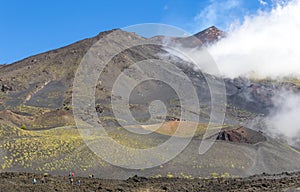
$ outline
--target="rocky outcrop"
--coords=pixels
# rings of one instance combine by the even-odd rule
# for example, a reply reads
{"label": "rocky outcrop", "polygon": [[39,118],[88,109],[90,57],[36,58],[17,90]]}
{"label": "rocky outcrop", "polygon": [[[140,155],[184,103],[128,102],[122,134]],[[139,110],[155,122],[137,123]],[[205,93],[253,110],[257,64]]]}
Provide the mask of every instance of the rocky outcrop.
{"label": "rocky outcrop", "polygon": [[194,36],[201,40],[201,42],[205,44],[209,44],[214,42],[224,37],[225,37],[226,33],[213,26],[206,29],[194,35]]}
{"label": "rocky outcrop", "polygon": [[237,128],[233,128],[225,129],[221,130],[219,134],[218,135],[217,140],[221,140],[226,141],[238,143],[246,143],[253,144],[267,140],[266,139],[262,134],[262,132],[257,132],[243,127],[239,127]]}

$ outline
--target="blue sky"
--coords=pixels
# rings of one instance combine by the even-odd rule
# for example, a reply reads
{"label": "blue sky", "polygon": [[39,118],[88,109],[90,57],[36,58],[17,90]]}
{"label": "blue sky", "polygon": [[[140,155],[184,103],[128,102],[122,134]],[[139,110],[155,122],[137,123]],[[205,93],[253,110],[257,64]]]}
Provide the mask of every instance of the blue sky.
{"label": "blue sky", "polygon": [[[0,5],[0,64],[6,64],[14,62],[29,56],[64,46],[85,38],[94,36],[102,31],[118,28],[122,28],[131,25],[145,23],[162,23],[177,26],[191,33],[195,33],[209,26],[214,25],[224,30],[233,22],[242,21],[245,15],[254,14],[258,9],[267,9],[273,0],[191,0],[154,0],[150,1],[132,0],[112,0],[108,1],[96,0],[89,0],[85,1],[79,0],[28,0],[24,1],[16,0],[1,0]],[[264,6],[264,2],[269,3]]]}

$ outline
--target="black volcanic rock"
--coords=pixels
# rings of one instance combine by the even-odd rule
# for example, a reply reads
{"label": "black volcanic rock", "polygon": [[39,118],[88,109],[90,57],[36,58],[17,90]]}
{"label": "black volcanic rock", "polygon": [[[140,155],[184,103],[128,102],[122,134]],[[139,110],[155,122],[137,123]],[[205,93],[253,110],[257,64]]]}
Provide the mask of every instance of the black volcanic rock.
{"label": "black volcanic rock", "polygon": [[[32,182],[33,178],[37,178],[38,182],[44,175],[43,174],[33,173],[15,173],[5,172],[0,174],[0,188],[4,191],[16,191],[29,192],[37,190],[41,192],[64,191],[68,192],[71,191],[84,191],[115,192],[119,192],[126,191],[124,192],[147,191],[155,192],[170,191],[191,191],[204,192],[229,191],[233,192],[248,191],[256,191],[260,192],[265,191],[282,191],[295,192],[299,190],[300,173],[284,173],[272,175],[268,174],[255,175],[255,176],[243,178],[210,178],[200,179],[196,178],[194,179],[172,178],[144,178],[134,177],[139,182],[133,182],[131,178],[127,180],[108,180],[96,178],[78,177],[74,177],[74,185],[70,187],[69,178],[62,176],[50,175],[45,178],[46,183],[43,185],[39,183],[33,186]],[[81,179],[81,186],[77,186],[77,180]]]}

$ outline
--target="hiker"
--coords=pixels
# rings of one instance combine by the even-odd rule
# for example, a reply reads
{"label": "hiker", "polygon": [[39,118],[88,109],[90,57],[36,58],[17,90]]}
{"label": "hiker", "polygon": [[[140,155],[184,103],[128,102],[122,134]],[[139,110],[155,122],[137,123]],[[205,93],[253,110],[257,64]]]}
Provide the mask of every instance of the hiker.
{"label": "hiker", "polygon": [[36,178],[33,178],[33,183],[35,186],[37,182]]}
{"label": "hiker", "polygon": [[76,176],[75,175],[73,171],[72,173],[72,177]]}
{"label": "hiker", "polygon": [[72,175],[72,172],[70,170],[69,175],[69,179]]}
{"label": "hiker", "polygon": [[73,187],[73,182],[74,182],[73,178],[70,178],[70,183]]}
{"label": "hiker", "polygon": [[79,179],[77,182],[78,187],[79,186],[81,185],[81,181]]}
{"label": "hiker", "polygon": [[41,180],[41,184],[44,185],[45,181],[45,180],[44,176]]}

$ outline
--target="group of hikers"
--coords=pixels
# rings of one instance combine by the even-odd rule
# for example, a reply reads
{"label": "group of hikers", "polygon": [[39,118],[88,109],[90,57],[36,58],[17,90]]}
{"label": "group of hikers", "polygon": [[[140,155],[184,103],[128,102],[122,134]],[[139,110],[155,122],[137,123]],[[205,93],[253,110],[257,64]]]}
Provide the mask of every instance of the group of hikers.
{"label": "group of hikers", "polygon": [[[69,177],[70,183],[73,187],[74,184],[74,180],[75,174],[74,172],[69,172]],[[80,178],[78,181],[77,179],[77,185],[80,186],[81,184]]]}
{"label": "group of hikers", "polygon": [[[68,176],[69,176],[70,185],[73,186],[74,184],[75,173],[70,171]],[[45,178],[47,175],[43,174],[45,175],[41,178],[40,182],[42,186],[43,185],[46,183]],[[33,185],[37,185],[37,180],[34,176],[33,181]],[[79,178],[77,181],[77,185],[80,186],[81,184],[81,182]]]}
{"label": "group of hikers", "polygon": [[[48,175],[44,175],[41,179],[40,181],[41,185],[44,185],[45,183],[45,177]],[[36,185],[37,185],[37,180],[34,176],[33,180],[33,184]]]}

